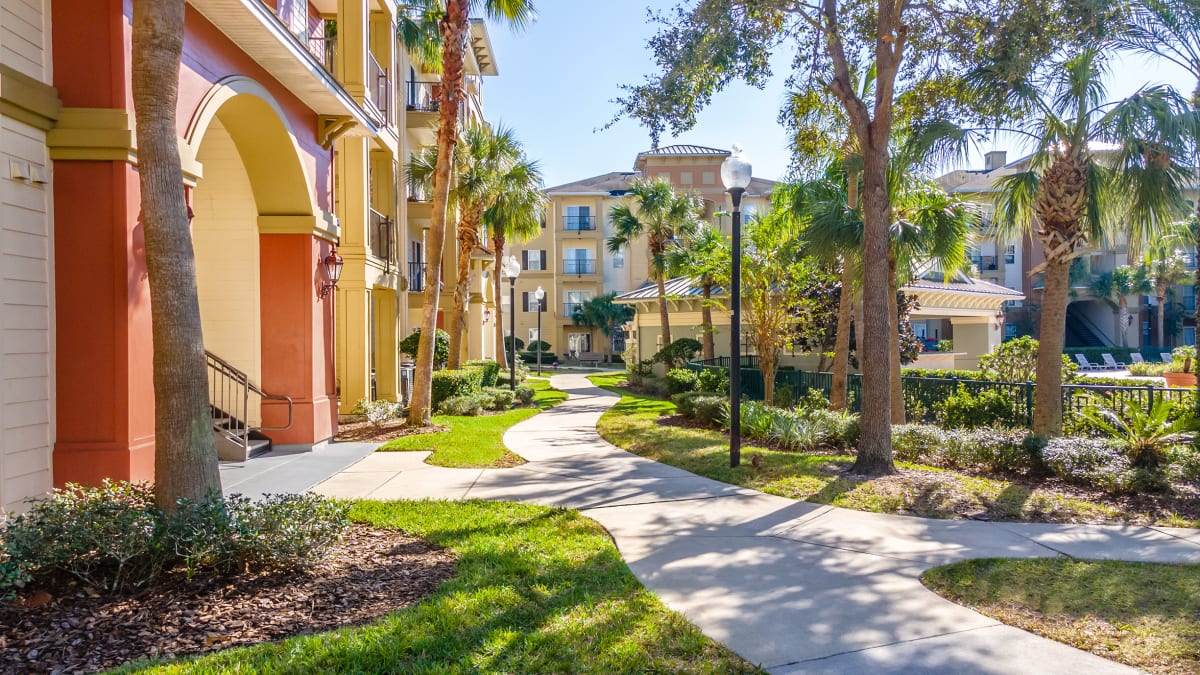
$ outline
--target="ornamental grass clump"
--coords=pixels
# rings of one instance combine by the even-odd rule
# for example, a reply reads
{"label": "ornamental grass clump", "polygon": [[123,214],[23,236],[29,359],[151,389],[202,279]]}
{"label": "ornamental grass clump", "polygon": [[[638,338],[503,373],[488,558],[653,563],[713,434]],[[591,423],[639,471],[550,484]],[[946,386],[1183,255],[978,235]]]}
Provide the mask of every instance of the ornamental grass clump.
{"label": "ornamental grass clump", "polygon": [[314,495],[268,495],[258,502],[236,495],[228,497],[217,495],[199,502],[180,499],[173,514],[157,508],[150,484],[106,480],[97,488],[71,484],[34,503],[28,512],[10,517],[0,530],[0,597],[11,595],[29,584],[60,575],[70,575],[90,587],[115,593],[146,586],[166,570],[180,569],[189,581],[197,573],[231,574],[247,568],[274,570],[293,569],[321,558],[349,527],[346,505]]}

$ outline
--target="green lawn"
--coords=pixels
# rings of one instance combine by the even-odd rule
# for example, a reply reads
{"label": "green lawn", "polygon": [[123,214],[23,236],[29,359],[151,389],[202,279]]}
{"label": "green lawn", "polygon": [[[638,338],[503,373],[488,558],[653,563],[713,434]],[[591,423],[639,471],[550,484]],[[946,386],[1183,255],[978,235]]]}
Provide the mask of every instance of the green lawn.
{"label": "green lawn", "polygon": [[926,585],[939,594],[1003,622],[1064,643],[1155,673],[1200,673],[1200,565],[1183,566],[1116,562],[1091,562],[1060,558],[1032,560],[972,560],[930,570],[922,577]]}
{"label": "green lawn", "polygon": [[579,672],[608,673],[731,673],[760,672],[666,608],[634,578],[603,528],[573,511],[506,503],[390,502],[355,502],[351,517],[374,525],[399,528],[454,550],[460,557],[456,576],[442,585],[432,597],[371,624],[226,651],[178,663],[126,666],[121,672],[222,674],[237,673],[556,673]]}
{"label": "green lawn", "polygon": [[[1189,522],[1168,517],[1156,518],[1146,514],[1042,491],[1004,480],[963,475],[930,467],[902,464],[898,466],[923,471],[919,478],[911,474],[867,480],[852,480],[839,473],[853,463],[853,457],[777,451],[753,445],[744,445],[742,466],[729,468],[728,435],[716,431],[659,424],[660,417],[677,413],[673,402],[631,393],[620,386],[625,380],[624,373],[596,375],[590,381],[622,395],[622,400],[602,417],[597,427],[603,437],[614,444],[642,456],[724,482],[750,487],[771,494],[865,511],[951,518],[967,512],[995,520],[1029,520],[1059,522],[1156,522],[1173,525],[1193,525]],[[759,470],[752,467],[749,458],[756,453],[763,457]]]}
{"label": "green lawn", "polygon": [[568,394],[551,387],[548,380],[528,378],[525,383],[535,389],[534,408],[520,408],[498,414],[475,417],[439,415],[432,417],[435,424],[450,427],[446,432],[400,437],[381,446],[378,451],[433,451],[427,463],[449,467],[482,468],[510,467],[525,461],[505,448],[502,439],[504,432],[513,425],[565,400]]}

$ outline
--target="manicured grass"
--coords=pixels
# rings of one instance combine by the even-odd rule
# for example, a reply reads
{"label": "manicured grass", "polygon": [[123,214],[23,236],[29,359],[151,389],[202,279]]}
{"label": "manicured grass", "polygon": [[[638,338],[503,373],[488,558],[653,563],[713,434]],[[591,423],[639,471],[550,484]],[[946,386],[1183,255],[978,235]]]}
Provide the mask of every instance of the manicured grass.
{"label": "manicured grass", "polygon": [[758,671],[661,604],[628,570],[607,534],[597,524],[573,511],[505,503],[387,502],[364,501],[353,504],[352,518],[378,526],[399,528],[449,548],[460,556],[456,575],[427,600],[368,625],[231,650],[191,660],[151,667],[126,667],[125,672],[220,674],[237,673],[444,673],[472,672],[549,673],[585,672],[602,673],[738,673]]}
{"label": "manicured grass", "polygon": [[502,440],[504,432],[513,425],[565,400],[567,393],[551,388],[548,380],[528,378],[525,383],[535,389],[534,408],[520,408],[498,414],[475,417],[439,415],[433,417],[434,424],[450,427],[446,432],[400,437],[381,446],[379,451],[434,451],[427,463],[440,466],[470,468],[507,467],[522,464],[524,460],[506,448]]}
{"label": "manicured grass", "polygon": [[1200,565],[1185,566],[1116,562],[1091,562],[1058,558],[1030,560],[972,560],[930,570],[922,577],[925,584],[939,594],[1002,622],[1153,673],[1200,673]]}
{"label": "manicured grass", "polygon": [[[597,427],[604,438],[618,446],[645,457],[723,482],[750,487],[772,494],[858,510],[951,519],[968,513],[996,520],[1026,520],[1064,522],[1152,522],[1148,515],[1039,490],[1005,480],[964,475],[939,469],[901,463],[897,466],[922,472],[867,480],[851,479],[840,473],[854,462],[852,457],[777,451],[754,445],[744,445],[742,466],[729,468],[728,435],[716,431],[659,424],[659,418],[677,413],[674,403],[636,394],[618,386],[625,381],[624,373],[592,376],[592,382],[622,395],[622,400],[602,417]],[[752,467],[750,457],[757,452],[763,458],[759,469]],[[1192,523],[1166,520],[1163,524],[1188,525]]]}

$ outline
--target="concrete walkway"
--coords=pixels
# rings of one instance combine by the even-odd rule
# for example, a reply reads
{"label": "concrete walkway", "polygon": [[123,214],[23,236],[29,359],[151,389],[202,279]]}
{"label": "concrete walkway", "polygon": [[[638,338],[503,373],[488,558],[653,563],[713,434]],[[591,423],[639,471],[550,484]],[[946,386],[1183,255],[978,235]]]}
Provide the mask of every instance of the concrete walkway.
{"label": "concrete walkway", "polygon": [[1008,626],[938,597],[920,584],[919,575],[929,567],[968,558],[1049,556],[1200,563],[1200,531],[1163,528],[1081,526],[936,520],[866,513],[790,500],[707,479],[621,451],[597,436],[595,422],[619,397],[591,385],[582,374],[554,376],[552,385],[570,393],[570,400],[513,427],[504,437],[506,445],[529,461],[519,468],[499,470],[444,469],[422,463],[428,453],[374,453],[317,485],[316,491],[336,497],[482,499],[523,501],[576,508],[606,526],[633,572],[670,607],[750,661],[777,673],[1126,673],[1134,670]]}

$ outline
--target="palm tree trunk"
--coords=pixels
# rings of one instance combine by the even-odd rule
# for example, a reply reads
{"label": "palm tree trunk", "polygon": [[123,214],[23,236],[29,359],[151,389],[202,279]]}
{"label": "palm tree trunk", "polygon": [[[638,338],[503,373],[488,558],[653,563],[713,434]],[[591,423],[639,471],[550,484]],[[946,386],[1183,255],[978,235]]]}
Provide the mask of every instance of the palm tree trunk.
{"label": "palm tree trunk", "polygon": [[462,361],[463,339],[467,329],[465,319],[469,297],[471,255],[478,243],[478,215],[474,211],[462,213],[457,231],[457,280],[453,300],[453,304],[447,324],[450,339],[447,369],[459,369]]}
{"label": "palm tree trunk", "polygon": [[1036,369],[1035,403],[1033,432],[1036,436],[1046,437],[1060,435],[1062,427],[1062,360],[1061,356],[1065,339],[1065,322],[1066,310],[1069,299],[1069,278],[1070,260],[1046,263],[1044,287],[1039,330],[1039,346]]}
{"label": "palm tree trunk", "polygon": [[835,339],[830,404],[831,409],[836,411],[845,410],[847,406],[847,390],[848,362],[850,342],[850,330],[853,305],[852,292],[854,273],[853,264],[847,256],[843,263]]}
{"label": "palm tree trunk", "polygon": [[662,329],[663,347],[670,345],[672,341],[669,323],[669,312],[666,304],[665,285],[661,272],[658,276],[657,283],[660,318]]}
{"label": "palm tree trunk", "polygon": [[502,301],[502,283],[500,271],[502,267],[503,255],[506,243],[505,238],[501,232],[497,231],[493,235],[492,240],[495,258],[495,264],[493,270],[494,293],[493,298],[495,309],[496,325],[495,323],[496,361],[503,370],[507,370],[507,351],[504,344]]}
{"label": "palm tree trunk", "polygon": [[1124,348],[1128,346],[1128,342],[1127,333],[1129,325],[1129,313],[1127,299],[1125,295],[1120,295],[1118,299],[1118,325],[1120,337],[1120,341],[1119,346]]}
{"label": "palm tree trunk", "polygon": [[[853,467],[855,474],[882,475],[894,472],[891,440],[890,343],[889,336],[891,321],[873,320],[862,327],[863,342],[858,351],[862,375],[861,432],[857,458]],[[863,314],[875,317],[887,316],[890,310],[887,262],[889,245],[888,229],[891,218],[891,210],[887,190],[888,154],[884,143],[876,147],[863,149],[864,208],[863,259]]]}
{"label": "palm tree trunk", "polygon": [[702,328],[703,334],[701,343],[702,347],[702,358],[706,360],[710,360],[715,358],[715,353],[711,305],[710,307],[712,286],[711,280],[706,277],[705,281],[702,285],[702,305],[701,309],[702,319]]}
{"label": "palm tree trunk", "polygon": [[889,330],[889,355],[891,410],[891,418],[892,424],[904,424],[906,420],[906,414],[903,393],[903,383],[901,377],[901,361],[899,335],[899,322],[897,297],[899,292],[895,258],[889,254],[888,269],[888,296],[889,308],[888,312]]}
{"label": "palm tree trunk", "polygon": [[1156,291],[1156,299],[1157,303],[1156,312],[1156,333],[1159,344],[1163,347],[1167,346],[1168,342],[1164,334],[1165,295],[1166,291],[1160,287]]}
{"label": "palm tree trunk", "polygon": [[184,38],[185,0],[138,0],[133,6],[132,87],[139,155],[138,170],[149,290],[151,298],[153,380],[155,397],[155,498],[159,508],[174,513],[179,497],[198,501],[220,494],[221,487],[209,407],[207,374],[192,243],[176,130],[179,70]]}
{"label": "palm tree trunk", "polygon": [[464,45],[468,27],[468,0],[446,0],[445,13],[439,21],[439,29],[442,39],[442,79],[438,98],[439,120],[437,135],[438,160],[433,179],[433,192],[431,224],[427,237],[429,259],[422,316],[422,328],[415,368],[413,392],[408,418],[409,426],[428,426],[431,422],[431,401],[437,314],[451,170],[457,139],[458,109],[462,94]]}

